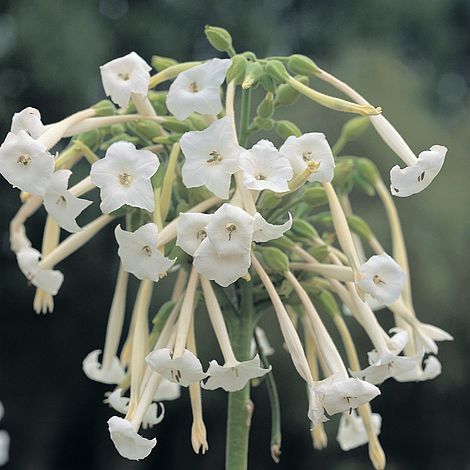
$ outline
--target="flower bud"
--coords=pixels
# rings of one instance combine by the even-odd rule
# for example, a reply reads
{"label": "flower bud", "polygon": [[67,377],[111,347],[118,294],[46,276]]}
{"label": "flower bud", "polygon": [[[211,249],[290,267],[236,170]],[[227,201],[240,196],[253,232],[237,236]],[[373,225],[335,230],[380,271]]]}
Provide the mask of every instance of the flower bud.
{"label": "flower bud", "polygon": [[375,190],[373,186],[359,174],[355,174],[354,177],[354,184],[367,195],[371,197],[375,196]]}
{"label": "flower bud", "polygon": [[207,122],[203,116],[199,114],[195,113],[193,113],[187,118],[191,123],[194,129],[199,131],[202,130],[206,129],[208,126]]}
{"label": "flower bud", "polygon": [[177,64],[179,63],[175,59],[156,55],[153,55],[151,59],[151,64],[154,69],[158,72],[159,72]]}
{"label": "flower bud", "polygon": [[290,121],[284,120],[280,120],[275,123],[275,131],[281,138],[286,139],[292,135],[297,137],[301,137],[302,133],[296,125]]}
{"label": "flower bud", "polygon": [[165,117],[161,124],[162,127],[171,131],[183,133],[193,129],[190,121],[188,120],[180,121],[175,118],[168,116],[170,117]]}
{"label": "flower bud", "polygon": [[278,248],[284,250],[288,250],[292,249],[295,245],[288,237],[284,236],[281,237],[270,241],[270,245]]}
{"label": "flower bud", "polygon": [[284,252],[277,248],[270,246],[271,247],[266,247],[261,250],[262,257],[268,269],[273,272],[278,273],[286,273],[289,269],[289,260],[287,256]]}
{"label": "flower bud", "polygon": [[128,124],[129,129],[133,130],[139,137],[141,136],[147,139],[152,140],[156,137],[161,135],[161,131],[160,127],[156,122],[148,120],[140,120]]}
{"label": "flower bud", "polygon": [[163,136],[159,136],[152,139],[156,143],[164,144],[168,145],[172,145],[177,142],[181,139],[182,135],[181,133],[170,134],[172,135]]}
{"label": "flower bud", "polygon": [[217,50],[223,52],[229,52],[233,51],[232,38],[229,32],[223,28],[214,26],[206,25],[204,31],[207,39],[212,46]]}
{"label": "flower bud", "polygon": [[330,229],[328,228],[333,228],[333,221],[331,212],[327,211],[319,213],[311,217],[311,220],[316,224],[320,224],[324,226],[325,228]]}
{"label": "flower bud", "polygon": [[347,221],[349,226],[352,231],[366,241],[368,241],[373,237],[373,233],[368,224],[360,217],[356,215],[351,215],[347,217]]}
{"label": "flower bud", "polygon": [[324,188],[319,186],[320,187],[311,187],[305,190],[303,197],[303,201],[310,205],[312,208],[321,206],[327,203],[328,201]]}
{"label": "flower bud", "polygon": [[251,62],[253,63],[248,63],[246,67],[244,79],[241,85],[243,89],[248,89],[253,87],[257,85],[257,84],[264,72],[262,65],[258,62]]}
{"label": "flower bud", "polygon": [[332,182],[335,188],[342,187],[346,187],[350,189],[349,186],[352,185],[354,176],[354,164],[353,160],[349,159],[341,158],[336,164],[334,174],[334,178]]}
{"label": "flower bud", "polygon": [[271,191],[263,192],[262,197],[260,200],[261,207],[264,209],[268,209],[268,210],[272,209],[276,207],[281,203],[282,199],[275,193]]}
{"label": "flower bud", "polygon": [[362,116],[358,116],[351,119],[346,122],[342,129],[341,134],[349,141],[353,141],[360,137],[370,125],[370,118]]}
{"label": "flower bud", "polygon": [[248,62],[255,62],[257,59],[256,55],[251,51],[246,51],[241,54],[241,55],[245,57]]}
{"label": "flower bud", "polygon": [[285,83],[289,79],[289,75],[283,63],[277,60],[269,60],[266,66],[266,72],[276,81],[281,83]]}
{"label": "flower bud", "polygon": [[306,279],[308,280],[303,280],[301,284],[304,289],[311,297],[315,297],[320,294],[322,290],[318,282],[314,279]]}
{"label": "flower bud", "polygon": [[255,117],[254,122],[255,125],[257,129],[264,130],[271,130],[274,126],[274,122],[272,119],[268,118]]}
{"label": "flower bud", "polygon": [[[300,98],[301,94],[289,84],[284,83],[278,86],[276,90],[276,97],[274,102],[274,106],[287,106],[293,104]],[[295,79],[305,85],[309,85],[309,79],[305,76],[296,76]]]}
{"label": "flower bud", "polygon": [[328,245],[323,245],[308,249],[308,253],[321,263],[327,260],[329,255],[329,249]]}
{"label": "flower bud", "polygon": [[77,135],[72,139],[73,142],[78,141],[82,142],[84,144],[92,150],[96,148],[101,144],[102,140],[102,134],[98,129],[94,129]]}
{"label": "flower bud", "polygon": [[309,58],[303,55],[295,54],[289,57],[288,63],[288,67],[293,73],[310,76],[314,76],[318,74],[320,70],[316,64]]}
{"label": "flower bud", "polygon": [[159,115],[164,115],[168,113],[166,105],[166,100],[168,92],[166,91],[154,91],[150,90],[148,93],[148,97],[158,116]]}
{"label": "flower bud", "polygon": [[260,79],[260,83],[263,88],[268,92],[274,93],[276,89],[276,86],[274,82],[270,76],[265,72],[263,74]]}
{"label": "flower bud", "polygon": [[375,186],[377,182],[381,180],[380,174],[377,167],[373,162],[366,158],[359,158],[355,160],[355,165],[357,169],[360,176],[366,180],[372,185]]}
{"label": "flower bud", "polygon": [[263,100],[262,100],[257,109],[257,115],[261,118],[270,118],[273,114],[274,110],[273,99],[273,93],[269,92],[268,92]]}
{"label": "flower bud", "polygon": [[110,131],[111,135],[115,136],[121,134],[125,133],[126,129],[126,126],[123,124],[114,124],[110,126]]}
{"label": "flower bud", "polygon": [[96,116],[111,116],[116,114],[116,108],[114,104],[109,100],[102,100],[92,106],[92,109],[94,109],[96,113]]}
{"label": "flower bud", "polygon": [[315,298],[315,302],[318,307],[323,310],[327,313],[332,317],[336,315],[341,315],[341,313],[337,303],[334,297],[330,292],[326,290],[322,290]]}
{"label": "flower bud", "polygon": [[310,240],[318,236],[318,232],[316,230],[311,224],[304,220],[300,219],[294,219],[292,225],[291,229],[294,234],[300,237]]}
{"label": "flower bud", "polygon": [[236,55],[232,57],[232,64],[228,70],[226,78],[227,83],[234,81],[236,85],[241,85],[245,76],[245,74],[247,63],[247,59],[242,55]]}

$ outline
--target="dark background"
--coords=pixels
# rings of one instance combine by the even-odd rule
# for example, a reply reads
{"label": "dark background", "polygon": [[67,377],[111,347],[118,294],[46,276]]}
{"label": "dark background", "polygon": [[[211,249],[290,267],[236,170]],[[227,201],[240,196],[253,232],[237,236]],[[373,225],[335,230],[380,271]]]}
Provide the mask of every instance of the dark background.
{"label": "dark background", "polygon": [[[372,407],[383,416],[382,442],[388,458],[388,469],[470,469],[470,406],[468,285],[469,199],[469,164],[470,2],[451,0],[338,1],[273,1],[50,0],[3,0],[0,4],[0,135],[7,134],[12,114],[28,105],[40,108],[44,122],[52,122],[103,98],[98,66],[133,49],[149,61],[152,54],[172,56],[180,60],[215,56],[202,31],[207,22],[230,29],[237,50],[251,49],[260,56],[298,52],[310,55],[324,68],[344,79],[382,108],[417,153],[437,143],[450,147],[443,172],[424,193],[397,202],[410,254],[415,301],[420,319],[443,327],[456,337],[454,342],[441,344],[439,359],[443,364],[443,374],[434,381],[417,384],[386,381]],[[66,277],[52,315],[35,315],[32,309],[33,289],[28,288],[8,247],[8,223],[19,206],[18,193],[0,181],[0,396],[7,413],[0,426],[11,434],[11,461],[6,468],[14,470],[195,469],[222,469],[224,456],[226,394],[217,390],[203,395],[210,450],[205,456],[194,456],[190,443],[191,414],[186,391],[179,401],[168,403],[166,419],[156,429],[158,444],[149,458],[137,464],[120,458],[108,437],[106,421],[112,414],[102,402],[105,386],[87,380],[81,370],[81,360],[92,349],[101,348],[117,268],[116,249],[111,227],[103,231],[85,248],[60,265]],[[281,463],[276,466],[269,456],[269,410],[264,385],[254,390],[255,411],[251,436],[250,469],[369,469],[366,446],[344,454],[335,441],[338,418],[327,424],[330,441],[328,449],[314,452],[310,440],[303,385],[289,361],[272,316],[262,320],[277,351],[272,361],[279,387],[282,410],[283,451]],[[323,131],[333,143],[346,118],[301,99],[295,111],[287,110],[304,131]],[[398,161],[372,130],[347,151],[372,158],[385,173]],[[378,202],[359,195],[352,202],[389,247],[387,228]],[[209,338],[200,354],[208,360],[219,354],[203,313],[196,334]],[[45,213],[41,212],[28,221],[28,234],[39,249]],[[161,283],[154,300],[156,306],[168,297],[169,283]],[[388,312],[379,314],[388,325]]]}

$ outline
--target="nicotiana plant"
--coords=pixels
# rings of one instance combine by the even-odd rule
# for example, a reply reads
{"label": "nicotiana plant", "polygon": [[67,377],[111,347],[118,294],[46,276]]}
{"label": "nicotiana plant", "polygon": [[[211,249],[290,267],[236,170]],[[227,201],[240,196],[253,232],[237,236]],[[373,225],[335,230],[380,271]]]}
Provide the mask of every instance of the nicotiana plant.
{"label": "nicotiana plant", "polygon": [[[418,320],[413,303],[406,246],[393,197],[406,197],[424,190],[441,170],[447,149],[437,144],[417,156],[381,112],[357,92],[303,55],[258,58],[250,51],[236,54],[228,31],[207,26],[205,33],[212,46],[229,57],[180,63],[167,57],[153,56],[151,66],[134,52],[101,66],[101,76],[107,99],[48,126],[42,123],[39,111],[29,107],[14,115],[11,129],[0,148],[0,173],[20,194],[22,205],[10,224],[10,241],[21,271],[35,290],[33,306],[37,313],[51,312],[64,277],[56,266],[81,248],[109,223],[113,225],[120,264],[103,347],[87,354],[82,365],[87,378],[110,385],[105,402],[112,408],[108,426],[112,443],[124,458],[135,460],[146,458],[156,446],[155,429],[165,416],[164,400],[180,399],[181,387],[188,389],[193,418],[190,438],[195,453],[209,450],[201,402],[210,402],[210,390],[221,388],[228,392],[226,469],[247,469],[250,418],[255,408],[250,399],[250,386],[265,386],[271,409],[271,456],[277,463],[281,452],[281,420],[275,374],[268,357],[275,353],[258,321],[278,323],[294,368],[306,384],[304,400],[315,449],[327,446],[326,426],[331,415],[341,414],[337,439],[343,451],[367,444],[371,461],[376,470],[385,468],[385,456],[379,441],[381,417],[371,411],[370,401],[380,394],[379,385],[391,377],[399,382],[431,380],[441,373],[436,341],[453,339],[446,331]],[[279,119],[285,107],[293,105],[301,95],[331,110],[359,115],[347,121],[333,147],[325,135],[303,122],[304,134],[294,122]],[[371,160],[342,152],[349,142],[360,137],[370,123],[402,162],[391,169],[389,189]],[[381,200],[391,231],[392,246],[388,254],[364,219],[354,213],[349,196],[354,189]],[[223,360],[201,360],[197,353],[196,316],[212,325]],[[26,231],[26,221],[43,206],[47,212],[41,250],[32,247]],[[99,188],[101,215],[81,228],[76,219],[92,202],[81,197]],[[155,284],[167,274],[173,283],[170,299],[157,310],[152,303]],[[123,331],[129,275],[140,280],[128,331]],[[366,359],[358,352],[349,326],[356,320],[372,343]],[[320,93],[312,87],[319,79],[345,95],[348,100]],[[391,311],[395,327],[388,332],[380,325],[376,311],[384,309]],[[335,344],[324,320],[329,316],[328,327],[336,329],[340,344]],[[89,176],[77,181],[75,169],[89,171]],[[160,288],[154,297],[169,297]]]}

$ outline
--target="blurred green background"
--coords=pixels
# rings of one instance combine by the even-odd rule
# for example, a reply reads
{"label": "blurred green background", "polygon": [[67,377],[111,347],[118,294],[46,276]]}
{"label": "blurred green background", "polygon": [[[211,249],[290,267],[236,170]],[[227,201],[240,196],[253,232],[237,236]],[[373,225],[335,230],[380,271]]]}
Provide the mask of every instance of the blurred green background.
{"label": "blurred green background", "polygon": [[[44,122],[51,122],[104,98],[98,69],[101,64],[134,50],[149,61],[152,54],[166,55],[181,60],[210,58],[215,55],[203,36],[203,26],[208,23],[229,28],[237,50],[251,49],[260,56],[298,52],[312,56],[321,66],[351,84],[382,109],[417,153],[437,143],[450,148],[443,172],[425,192],[397,202],[410,255],[415,302],[421,320],[441,326],[456,337],[453,343],[441,343],[439,358],[444,370],[437,380],[418,384],[386,381],[372,407],[383,416],[382,443],[388,458],[388,469],[470,469],[470,392],[469,299],[470,185],[470,106],[470,2],[463,0],[326,1],[278,0],[265,1],[119,0],[1,0],[0,5],[0,135],[7,135],[12,114],[28,105],[40,108]],[[8,223],[19,206],[18,194],[3,179],[0,183],[0,397],[7,411],[0,427],[11,432],[11,462],[6,468],[25,470],[181,469],[222,469],[224,456],[226,393],[210,392],[203,396],[210,451],[204,456],[194,456],[190,443],[191,417],[188,396],[168,404],[166,418],[157,429],[158,446],[147,460],[137,463],[121,459],[109,439],[106,423],[111,411],[101,403],[106,387],[89,381],[81,371],[81,360],[92,349],[101,348],[117,265],[112,227],[103,231],[87,247],[60,265],[66,277],[53,314],[39,317],[32,310],[33,289],[27,287],[8,245]],[[369,469],[366,446],[344,454],[335,441],[337,418],[327,424],[330,442],[326,451],[313,451],[309,434],[303,384],[298,379],[281,344],[279,332],[271,317],[263,321],[278,352],[272,360],[279,387],[282,408],[283,456],[276,467],[269,455],[269,410],[264,385],[253,391],[255,410],[251,438],[250,469]],[[285,117],[295,117],[303,131],[322,131],[334,143],[347,116],[325,110],[303,99],[294,110],[286,110]],[[360,141],[348,147],[346,152],[374,159],[388,180],[387,172],[398,160],[371,129]],[[352,203],[389,247],[388,230],[378,202],[357,194]],[[27,228],[35,247],[40,247],[44,216],[42,212],[31,219]],[[158,304],[167,297],[169,282],[160,284]],[[205,318],[198,325],[198,335],[204,335],[207,323]]]}

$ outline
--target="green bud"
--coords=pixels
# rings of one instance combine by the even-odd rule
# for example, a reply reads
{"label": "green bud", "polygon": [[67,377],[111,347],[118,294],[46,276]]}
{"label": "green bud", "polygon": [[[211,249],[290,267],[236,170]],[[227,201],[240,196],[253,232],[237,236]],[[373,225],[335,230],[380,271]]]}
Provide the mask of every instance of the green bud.
{"label": "green bud", "polygon": [[271,272],[278,273],[286,273],[289,269],[289,260],[287,256],[284,252],[277,248],[270,246],[260,249],[262,257],[267,267]]}
{"label": "green bud", "polygon": [[316,305],[321,309],[327,313],[332,317],[336,315],[341,315],[341,312],[334,296],[330,292],[326,290],[322,290],[320,294],[315,297]]}
{"label": "green bud", "polygon": [[157,115],[161,116],[167,114],[168,112],[166,105],[166,100],[168,92],[166,91],[156,91],[150,90],[148,93],[148,97],[157,114]]}
{"label": "green bud", "polygon": [[320,186],[316,187],[310,187],[305,190],[303,194],[303,201],[313,208],[321,206],[327,203],[328,199],[325,190]]}
{"label": "green bud", "polygon": [[217,50],[223,52],[233,52],[232,38],[229,32],[223,28],[214,26],[206,25],[204,31],[207,39],[212,46]]}
{"label": "green bud", "polygon": [[127,141],[134,144],[135,145],[139,144],[140,140],[138,137],[131,135],[127,133],[121,133],[123,134],[118,134],[112,137],[112,138],[105,141],[99,146],[99,149],[105,151],[107,150],[109,146],[116,142],[121,141]]}
{"label": "green bud", "polygon": [[341,134],[349,141],[353,141],[360,137],[370,125],[370,118],[362,116],[358,116],[351,119],[346,122],[342,129]]}
{"label": "green bud", "polygon": [[92,150],[99,146],[102,141],[102,134],[98,129],[94,129],[80,134],[76,136],[72,139],[73,142],[78,141],[82,142],[84,144]]}
{"label": "green bud", "polygon": [[253,121],[257,129],[264,130],[271,130],[274,126],[274,122],[272,119],[268,118],[255,117],[254,121]]}
{"label": "green bud", "polygon": [[289,79],[289,75],[283,63],[277,60],[269,60],[265,68],[266,72],[272,77],[275,82],[285,83]]}
{"label": "green bud", "polygon": [[190,121],[188,120],[180,121],[173,117],[165,117],[164,121],[161,124],[162,127],[168,130],[181,133],[184,133],[192,129],[192,125]]}
{"label": "green bud", "polygon": [[318,237],[318,233],[312,225],[306,221],[301,219],[294,219],[292,226],[292,232],[296,235],[303,238],[310,240],[316,237]]}
{"label": "green bud", "polygon": [[241,54],[241,55],[245,57],[248,62],[255,62],[257,59],[256,55],[251,51],[246,51]]}
{"label": "green bud", "polygon": [[242,55],[236,55],[231,58],[232,62],[231,66],[228,70],[226,78],[227,83],[234,81],[236,85],[241,85],[244,79],[247,63],[248,63],[246,57]]}
{"label": "green bud", "polygon": [[371,197],[375,196],[375,190],[373,186],[359,174],[355,174],[357,175],[354,175],[354,184],[360,189],[367,195]]}
{"label": "green bud", "polygon": [[276,89],[276,86],[271,77],[265,72],[261,77],[260,79],[260,83],[264,89],[268,92],[274,93]]}
{"label": "green bud", "polygon": [[333,228],[333,221],[332,217],[331,212],[327,211],[319,213],[311,217],[311,220],[316,224],[320,224],[324,226],[326,228]]}
{"label": "green bud", "polygon": [[289,57],[288,63],[288,67],[293,73],[310,76],[314,76],[318,74],[320,70],[313,60],[303,55],[295,54]]}
{"label": "green bud", "polygon": [[170,134],[172,135],[163,136],[159,136],[152,139],[154,143],[159,143],[167,145],[172,145],[177,142],[181,139],[182,135],[181,133]]}
{"label": "green bud", "polygon": [[262,118],[270,118],[273,114],[274,110],[273,99],[273,93],[269,92],[268,92],[257,108],[257,115]]}
{"label": "green bud", "polygon": [[316,279],[308,279],[302,281],[302,286],[305,290],[311,297],[315,297],[320,294],[322,290],[318,283],[314,280]]}
{"label": "green bud", "polygon": [[123,124],[112,124],[114,125],[110,126],[110,131],[113,136],[119,135],[120,134],[125,133],[126,129],[126,126]]}
{"label": "green bud", "polygon": [[282,237],[272,240],[269,241],[270,246],[273,246],[283,250],[288,250],[292,249],[295,245],[287,236],[282,236]]}
{"label": "green bud", "polygon": [[291,283],[285,279],[281,282],[278,292],[281,297],[288,298],[293,292],[293,287]]}
{"label": "green bud", "polygon": [[276,207],[280,204],[282,200],[281,198],[277,196],[277,194],[271,191],[264,191],[262,194],[260,201],[261,208],[266,209],[272,209]]}
{"label": "green bud", "polygon": [[329,255],[329,249],[328,245],[323,245],[308,249],[308,253],[321,263],[327,260]]}
{"label": "green bud", "polygon": [[341,160],[337,161],[335,168],[334,174],[334,178],[332,182],[335,187],[339,187],[347,185],[348,183],[352,183],[354,176],[354,164],[353,160],[349,159],[342,158]]}
{"label": "green bud", "polygon": [[111,116],[116,114],[116,108],[113,103],[109,100],[102,100],[92,106],[92,109],[94,109],[96,113],[96,116]]}
{"label": "green bud", "polygon": [[[300,98],[301,94],[289,84],[284,83],[278,86],[276,90],[276,97],[274,103],[275,106],[287,106],[293,104]],[[307,86],[309,83],[308,77],[304,76],[296,76],[295,79],[303,84]]]}
{"label": "green bud", "polygon": [[206,129],[208,126],[207,122],[203,116],[199,114],[195,113],[193,113],[187,118],[191,123],[194,129],[199,131],[202,130]]}
{"label": "green bud", "polygon": [[140,120],[128,123],[129,128],[133,130],[145,139],[152,140],[156,137],[161,136],[161,129],[159,125],[155,121],[145,120]]}
{"label": "green bud", "polygon": [[284,120],[280,120],[275,123],[275,131],[281,138],[286,139],[292,135],[297,137],[301,137],[302,133],[296,125],[290,121]]}
{"label": "green bud", "polygon": [[253,63],[248,63],[245,70],[245,74],[244,79],[241,85],[243,89],[255,88],[264,72],[262,65],[258,62],[251,62]]}
{"label": "green bud", "polygon": [[159,72],[177,64],[179,62],[172,58],[155,55],[153,55],[151,59],[151,64],[154,69],[158,72]]}
{"label": "green bud", "polygon": [[357,169],[360,176],[366,180],[374,187],[377,183],[377,182],[381,180],[381,176],[377,167],[372,161],[366,158],[359,158],[355,160],[355,165]]}
{"label": "green bud", "polygon": [[373,237],[373,233],[371,229],[367,223],[360,217],[356,215],[351,215],[347,217],[347,221],[349,226],[352,231],[366,241],[368,241]]}

